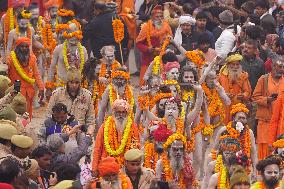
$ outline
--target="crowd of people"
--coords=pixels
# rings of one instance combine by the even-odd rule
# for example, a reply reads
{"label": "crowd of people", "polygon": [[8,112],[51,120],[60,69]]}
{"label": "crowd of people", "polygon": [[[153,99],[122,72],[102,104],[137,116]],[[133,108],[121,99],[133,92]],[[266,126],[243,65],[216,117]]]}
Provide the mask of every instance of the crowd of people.
{"label": "crowd of people", "polygon": [[[0,27],[0,189],[198,189],[284,189],[284,0],[177,0],[173,1],[153,0],[126,0],[122,1],[86,0],[1,0],[0,5],[1,22]],[[35,119],[35,113],[40,114],[41,119]]]}

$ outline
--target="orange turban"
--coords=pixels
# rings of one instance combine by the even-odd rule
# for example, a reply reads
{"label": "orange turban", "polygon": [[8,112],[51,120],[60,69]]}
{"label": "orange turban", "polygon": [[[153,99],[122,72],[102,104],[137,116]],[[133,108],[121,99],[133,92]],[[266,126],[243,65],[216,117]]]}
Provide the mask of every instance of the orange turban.
{"label": "orange turban", "polygon": [[118,163],[117,163],[115,158],[113,157],[109,157],[109,156],[103,159],[102,160],[99,165],[98,169],[99,173],[99,175],[103,177],[104,176],[108,174],[118,174],[119,172],[120,167]]}
{"label": "orange turban", "polygon": [[31,41],[29,38],[23,37],[21,37],[17,39],[16,42],[16,46],[17,46],[23,43],[27,43],[30,47]]}

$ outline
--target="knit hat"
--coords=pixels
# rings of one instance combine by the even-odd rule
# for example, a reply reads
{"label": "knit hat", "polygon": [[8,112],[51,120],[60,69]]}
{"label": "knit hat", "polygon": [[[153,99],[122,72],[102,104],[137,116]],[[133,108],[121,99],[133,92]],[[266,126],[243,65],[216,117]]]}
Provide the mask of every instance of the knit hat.
{"label": "knit hat", "polygon": [[9,120],[15,122],[16,122],[17,115],[15,111],[10,107],[12,106],[7,106],[3,108],[0,112],[0,119]]}
{"label": "knit hat", "polygon": [[248,1],[246,2],[241,5],[241,9],[242,9],[249,14],[253,14],[255,7],[255,3],[252,1]]}
{"label": "knit hat", "polygon": [[230,25],[233,24],[234,20],[233,19],[233,15],[231,11],[230,10],[227,10],[223,11],[223,12],[219,14],[219,18],[220,22],[226,25]]}
{"label": "knit hat", "polygon": [[230,187],[231,189],[235,186],[234,185],[243,183],[247,183],[249,186],[250,181],[249,177],[243,168],[240,168],[235,170],[230,178]]}
{"label": "knit hat", "polygon": [[13,100],[11,106],[12,108],[17,114],[22,115],[27,111],[27,102],[25,97],[20,93],[16,95]]}
{"label": "knit hat", "polygon": [[9,83],[10,85],[11,81],[8,77],[1,75],[0,76],[0,98],[4,97],[5,96],[5,92],[9,87]]}

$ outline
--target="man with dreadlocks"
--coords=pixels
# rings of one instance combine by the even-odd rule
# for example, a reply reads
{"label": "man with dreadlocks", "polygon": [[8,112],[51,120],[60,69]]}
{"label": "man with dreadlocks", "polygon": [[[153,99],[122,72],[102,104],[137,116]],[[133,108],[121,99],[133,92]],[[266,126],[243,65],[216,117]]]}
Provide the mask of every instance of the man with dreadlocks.
{"label": "man with dreadlocks", "polygon": [[274,149],[275,149],[273,153],[274,154],[279,155],[279,156],[282,160],[280,167],[280,178],[283,178],[284,174],[284,134],[282,134],[282,136],[281,134],[273,144]]}
{"label": "man with dreadlocks", "polygon": [[280,158],[277,156],[271,155],[264,159],[259,161],[257,164],[257,170],[260,171],[262,179],[262,181],[257,182],[250,188],[253,189],[264,189],[262,188],[269,189],[274,189],[278,187],[280,182],[280,170],[281,158]]}
{"label": "man with dreadlocks", "polygon": [[[75,67],[81,72],[82,72],[85,62],[88,58],[87,52],[85,47],[81,45],[80,41],[82,38],[81,25],[75,20],[73,20],[66,25],[67,29],[63,34],[65,39],[64,43],[57,46],[54,50],[50,67],[48,74],[46,85],[47,90],[46,91],[46,96],[49,97],[51,96],[51,91],[59,86],[64,86],[64,83],[66,83],[66,76],[67,70],[71,67]],[[55,73],[57,73],[57,77],[55,79]]]}
{"label": "man with dreadlocks", "polygon": [[214,159],[208,165],[206,169],[202,184],[201,189],[206,189],[208,188],[209,180],[214,173],[218,173],[217,172],[220,167],[220,165],[222,166],[229,167],[229,158],[234,155],[234,154],[240,150],[240,144],[237,139],[231,138],[225,138],[221,140],[220,139],[219,145],[217,157],[211,157]]}
{"label": "man with dreadlocks", "polygon": [[179,188],[190,188],[194,187],[195,183],[195,177],[191,163],[192,163],[190,158],[187,153],[186,154],[187,150],[186,137],[180,133],[176,133],[171,135],[163,145],[164,151],[160,159],[157,163],[156,170],[156,175],[158,179],[162,181],[169,182],[173,181],[177,184]]}
{"label": "man with dreadlocks", "polygon": [[[255,138],[253,132],[249,127],[247,123],[247,115],[249,111],[245,105],[241,103],[232,106],[230,114],[232,118],[232,119],[231,123],[230,121],[227,126],[221,128],[217,134],[215,145],[216,147],[219,142],[219,140],[223,138],[228,137],[234,138],[240,141],[242,152],[250,159],[251,159],[253,171],[252,172],[253,179],[255,179],[256,173],[257,154],[257,150],[255,142]],[[225,131],[227,131],[228,135],[221,136],[221,133]]]}

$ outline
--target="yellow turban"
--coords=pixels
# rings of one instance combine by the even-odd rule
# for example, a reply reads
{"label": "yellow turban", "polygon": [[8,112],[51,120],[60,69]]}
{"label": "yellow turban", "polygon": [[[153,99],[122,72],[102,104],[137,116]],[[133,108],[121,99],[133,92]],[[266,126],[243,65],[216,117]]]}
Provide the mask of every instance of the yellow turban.
{"label": "yellow turban", "polygon": [[222,67],[220,70],[220,74],[221,73],[225,75],[228,75],[228,69],[227,64],[233,62],[237,61],[241,61],[243,60],[243,56],[239,54],[235,54],[228,56],[225,60],[226,64],[223,66]]}

